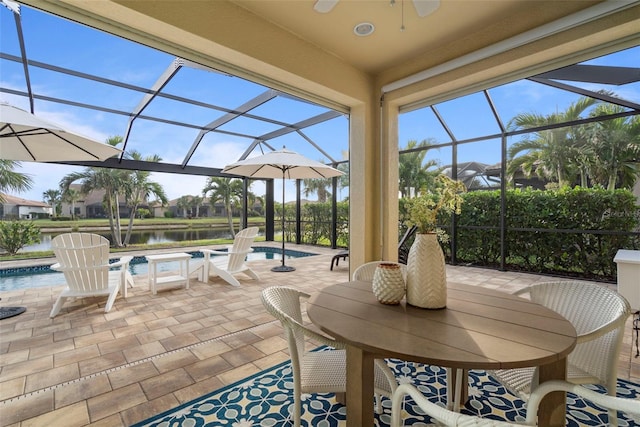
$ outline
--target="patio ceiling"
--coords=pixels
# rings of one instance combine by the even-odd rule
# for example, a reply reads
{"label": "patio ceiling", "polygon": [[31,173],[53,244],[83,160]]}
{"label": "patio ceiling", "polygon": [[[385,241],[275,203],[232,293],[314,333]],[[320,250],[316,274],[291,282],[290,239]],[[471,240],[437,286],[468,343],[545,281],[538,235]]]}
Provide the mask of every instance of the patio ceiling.
{"label": "patio ceiling", "polygon": [[[604,2],[592,1],[559,2],[555,1],[441,1],[436,11],[421,18],[410,0],[397,0],[393,6],[386,0],[368,1],[339,0],[335,4],[328,13],[320,13],[314,9],[315,0],[293,1],[259,1],[241,0],[205,2],[152,2],[112,1],[91,2],[27,0],[25,4],[51,11],[78,21],[113,30],[115,21],[125,26],[136,17],[140,23],[144,15],[159,21],[175,21],[176,16],[189,21],[194,35],[203,36],[205,30],[228,32],[228,24],[239,29],[231,37],[220,35],[220,43],[229,48],[237,48],[251,55],[250,49],[269,49],[256,36],[284,30],[287,37],[318,49],[361,73],[381,82],[400,76],[392,85],[420,74],[420,68],[430,64],[432,70],[507,41],[513,49],[536,39],[534,32],[539,31],[541,37],[587,22],[604,19],[609,15],[623,11],[632,16],[631,21],[640,19],[639,1]],[[113,167],[199,175],[218,175],[221,168],[200,164],[194,158],[208,133],[219,133],[247,140],[246,156],[261,143],[274,149],[272,140],[292,133],[311,144],[329,163],[343,160],[304,133],[305,129],[343,116],[348,110],[328,101],[325,105],[341,110],[317,106],[308,117],[294,121],[262,116],[252,110],[275,99],[291,101],[290,108],[308,103],[304,99],[286,94],[284,90],[264,88],[253,97],[225,105],[173,94],[170,82],[186,69],[214,71],[209,67],[177,57],[164,70],[157,70],[157,78],[151,86],[134,86],[53,64],[29,59],[28,46],[18,55],[2,52],[0,58],[6,62],[25,62],[24,70],[39,68],[131,91],[136,101],[128,109],[97,102],[85,102],[49,97],[33,91],[27,75],[25,90],[2,87],[3,92],[112,113],[127,118],[123,130],[125,149],[141,149],[129,140],[132,129],[143,120],[190,128],[196,136],[181,143],[183,153],[181,161],[173,163],[149,163],[122,159],[111,159],[105,163],[74,163],[84,165]],[[553,79],[589,81],[624,82],[638,80],[638,69],[603,69],[583,66],[570,66],[560,70],[546,72],[536,78],[540,83],[555,84]],[[163,117],[152,104],[165,101],[176,101],[210,111],[210,119],[198,122],[172,117]],[[369,37],[358,37],[353,34],[354,25],[369,21],[376,29]],[[167,30],[167,40],[178,33],[177,28]],[[268,131],[253,132],[251,124],[259,129],[268,124]],[[98,16],[103,16],[108,25],[95,21]],[[628,103],[627,108],[638,109],[637,103]],[[247,26],[255,29],[252,33],[242,32]],[[524,34],[529,34],[525,41],[515,41]],[[150,29],[151,21],[139,25]],[[243,120],[244,126],[230,126]],[[412,69],[418,73],[407,75]],[[127,9],[131,16],[122,14]],[[626,39],[626,45],[635,43]]]}

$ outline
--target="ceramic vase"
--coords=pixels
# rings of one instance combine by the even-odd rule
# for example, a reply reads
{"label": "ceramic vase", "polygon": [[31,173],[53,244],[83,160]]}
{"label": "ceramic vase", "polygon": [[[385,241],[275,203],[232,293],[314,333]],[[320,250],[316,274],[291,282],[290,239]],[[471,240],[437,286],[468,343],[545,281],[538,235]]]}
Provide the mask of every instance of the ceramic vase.
{"label": "ceramic vase", "polygon": [[394,305],[399,304],[404,297],[405,293],[405,281],[400,266],[394,263],[380,263],[376,268],[372,283],[372,289],[374,294],[380,303],[385,304]]}
{"label": "ceramic vase", "polygon": [[407,266],[407,276],[406,285],[407,303],[414,306],[431,309],[438,309],[446,307],[447,295],[445,262],[443,253],[435,233],[417,233],[409,252]]}

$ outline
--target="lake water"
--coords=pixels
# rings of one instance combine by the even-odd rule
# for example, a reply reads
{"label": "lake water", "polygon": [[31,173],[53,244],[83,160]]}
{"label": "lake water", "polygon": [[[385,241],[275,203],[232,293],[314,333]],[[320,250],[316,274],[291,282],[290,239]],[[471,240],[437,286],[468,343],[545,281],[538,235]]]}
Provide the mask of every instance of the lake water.
{"label": "lake water", "polygon": [[[212,239],[232,239],[231,234],[227,228],[203,228],[201,229],[165,229],[153,230],[133,231],[130,240],[130,244],[153,244],[182,241],[188,241]],[[19,252],[44,251],[51,250],[51,240],[56,236],[63,233],[41,233],[41,242],[33,245],[26,246]],[[111,233],[102,231],[92,231],[92,233],[99,234],[105,237],[111,241]]]}
{"label": "lake water", "polygon": [[[13,269],[0,269],[0,292],[13,290],[62,285],[66,282],[63,273],[52,270],[48,267],[56,261],[52,257],[52,263],[48,265],[29,267],[24,267]],[[282,260],[282,253],[280,248],[264,247],[254,247],[254,251],[247,256],[247,261],[256,260]],[[134,257],[134,260],[129,264],[129,269],[132,275],[144,275],[148,274],[148,265],[146,259],[143,257]],[[162,263],[158,264],[158,272],[173,271],[177,271],[180,267],[178,261]],[[315,255],[317,254],[292,250],[285,250],[285,259],[297,258]],[[203,253],[199,252],[191,252],[193,260],[197,262],[203,258]]]}

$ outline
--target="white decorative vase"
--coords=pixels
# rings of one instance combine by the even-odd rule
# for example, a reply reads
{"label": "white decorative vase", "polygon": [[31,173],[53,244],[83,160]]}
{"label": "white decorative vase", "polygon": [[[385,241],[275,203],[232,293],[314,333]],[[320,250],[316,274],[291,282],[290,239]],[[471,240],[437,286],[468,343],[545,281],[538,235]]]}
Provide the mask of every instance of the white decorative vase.
{"label": "white decorative vase", "polygon": [[372,289],[374,294],[380,303],[385,304],[394,305],[399,304],[404,297],[405,293],[405,283],[400,266],[394,263],[380,263],[376,268],[372,283]]}
{"label": "white decorative vase", "polygon": [[409,252],[407,264],[407,281],[406,285],[407,303],[414,306],[431,309],[438,309],[446,307],[447,294],[445,261],[443,253],[435,233],[417,234]]}

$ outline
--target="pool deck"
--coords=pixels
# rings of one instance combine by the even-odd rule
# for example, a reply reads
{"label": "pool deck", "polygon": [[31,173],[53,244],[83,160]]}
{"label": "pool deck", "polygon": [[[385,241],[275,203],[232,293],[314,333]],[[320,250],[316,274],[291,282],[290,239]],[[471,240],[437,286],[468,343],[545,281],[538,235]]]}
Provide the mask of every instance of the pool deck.
{"label": "pool deck", "polygon": [[[286,248],[316,253],[320,255],[287,260],[285,264],[297,267],[293,273],[273,273],[270,268],[280,264],[279,260],[249,261],[261,278],[257,281],[237,275],[242,285],[237,289],[214,277],[207,284],[192,278],[190,289],[178,288],[150,294],[146,275],[134,276],[135,285],[126,300],[119,296],[109,314],[104,312],[105,298],[68,302],[53,320],[48,315],[62,286],[1,292],[2,306],[26,306],[27,312],[0,321],[0,426],[56,426],[64,419],[64,426],[128,426],[279,363],[290,358],[280,324],[263,309],[259,293],[268,286],[289,285],[311,294],[326,286],[348,280],[348,260],[330,271],[331,258],[339,250],[288,244]],[[555,280],[551,277],[460,266],[447,266],[448,279],[511,292],[535,282]],[[619,364],[618,377],[640,383],[640,358],[636,359],[629,318]],[[153,253],[196,250],[198,248],[181,248]]]}

